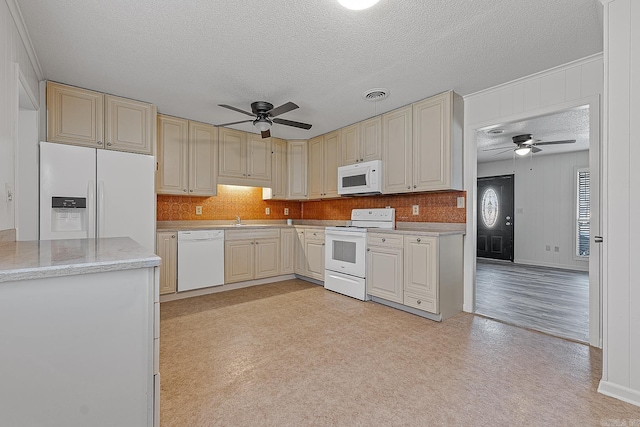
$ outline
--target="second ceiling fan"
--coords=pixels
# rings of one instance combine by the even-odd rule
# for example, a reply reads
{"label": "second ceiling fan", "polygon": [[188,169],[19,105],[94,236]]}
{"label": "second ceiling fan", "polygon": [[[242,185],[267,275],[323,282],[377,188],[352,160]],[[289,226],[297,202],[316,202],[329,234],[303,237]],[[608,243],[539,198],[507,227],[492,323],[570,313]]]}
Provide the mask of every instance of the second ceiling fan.
{"label": "second ceiling fan", "polygon": [[496,155],[512,150],[517,154],[523,156],[532,153],[536,153],[542,151],[538,146],[547,145],[567,144],[576,142],[576,140],[539,141],[533,138],[531,134],[521,134],[523,135],[512,136],[512,142],[517,145],[515,149],[502,147],[492,148],[482,150],[482,151],[503,150],[495,154]]}
{"label": "second ceiling fan", "polygon": [[254,117],[253,119],[246,120],[222,124],[218,126],[224,126],[236,124],[252,122],[257,129],[261,131],[262,138],[270,138],[270,129],[273,123],[299,128],[309,130],[313,125],[279,118],[276,117],[280,115],[293,110],[299,108],[294,102],[288,102],[278,107],[274,108],[272,103],[261,101],[256,101],[251,104],[251,113],[229,105],[219,104],[219,106]]}

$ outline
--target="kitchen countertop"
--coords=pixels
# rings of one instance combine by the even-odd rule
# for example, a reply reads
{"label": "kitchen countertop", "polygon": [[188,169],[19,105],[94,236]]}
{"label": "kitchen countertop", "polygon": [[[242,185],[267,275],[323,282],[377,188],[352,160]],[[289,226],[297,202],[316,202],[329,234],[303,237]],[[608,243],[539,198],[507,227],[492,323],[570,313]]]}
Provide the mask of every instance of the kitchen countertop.
{"label": "kitchen countertop", "polygon": [[94,273],[152,267],[160,265],[161,259],[126,236],[121,238],[79,239],[40,241],[6,242],[0,243],[0,282],[4,282]]}
{"label": "kitchen countertop", "polygon": [[[330,226],[343,226],[351,221],[295,220],[293,225],[287,225],[286,222],[276,220],[271,222],[257,221],[244,221],[242,226],[236,226],[228,221],[165,221],[157,223],[157,231],[174,231],[208,229],[237,230],[275,228],[302,227],[324,228]],[[437,236],[454,235],[464,235],[466,231],[466,224],[452,223],[399,222],[396,222],[396,229],[370,229],[370,232],[382,232],[409,235]]]}

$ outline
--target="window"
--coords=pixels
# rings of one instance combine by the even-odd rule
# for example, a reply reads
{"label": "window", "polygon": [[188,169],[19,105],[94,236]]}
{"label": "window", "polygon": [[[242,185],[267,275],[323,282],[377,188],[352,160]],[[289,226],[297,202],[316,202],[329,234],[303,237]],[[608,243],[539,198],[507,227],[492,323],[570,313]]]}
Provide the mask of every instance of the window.
{"label": "window", "polygon": [[576,225],[576,257],[588,257],[590,252],[590,246],[589,242],[590,238],[590,173],[588,168],[577,169],[577,207],[576,212],[577,216]]}

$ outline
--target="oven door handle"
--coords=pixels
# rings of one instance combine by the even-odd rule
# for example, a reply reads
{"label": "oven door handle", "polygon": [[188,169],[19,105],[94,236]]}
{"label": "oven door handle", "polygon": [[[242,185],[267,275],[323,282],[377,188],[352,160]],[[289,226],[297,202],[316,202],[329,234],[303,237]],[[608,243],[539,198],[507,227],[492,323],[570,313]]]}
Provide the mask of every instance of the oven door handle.
{"label": "oven door handle", "polygon": [[349,237],[350,236],[354,238],[359,238],[365,235],[366,235],[366,233],[355,231],[342,231],[333,230],[329,231],[325,231],[325,237],[336,236],[345,236]]}

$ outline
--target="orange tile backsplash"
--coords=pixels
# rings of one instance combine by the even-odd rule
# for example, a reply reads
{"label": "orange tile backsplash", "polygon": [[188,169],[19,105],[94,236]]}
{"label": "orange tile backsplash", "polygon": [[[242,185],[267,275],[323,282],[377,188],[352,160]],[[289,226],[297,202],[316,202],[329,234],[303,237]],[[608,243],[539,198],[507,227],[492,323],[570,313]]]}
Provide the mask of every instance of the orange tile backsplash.
{"label": "orange tile backsplash", "polygon": [[[466,223],[466,208],[457,208],[457,197],[466,197],[466,192],[462,191],[357,197],[305,202],[289,201],[262,200],[262,188],[219,185],[216,197],[201,197],[157,195],[157,220],[162,221],[193,220],[234,220],[237,215],[248,220],[306,219],[325,220],[349,220],[352,208],[382,208],[390,206],[396,209],[396,220],[404,222],[435,222]],[[420,205],[420,215],[412,215],[412,205]],[[202,206],[202,215],[195,215],[196,206]],[[270,207],[271,215],[265,215],[265,207]],[[289,208],[289,216],[284,216],[284,208]]]}

